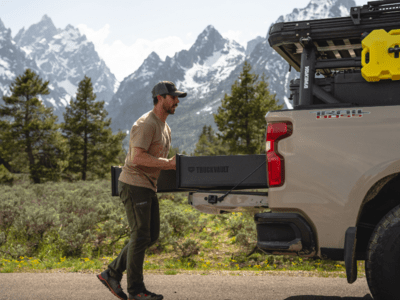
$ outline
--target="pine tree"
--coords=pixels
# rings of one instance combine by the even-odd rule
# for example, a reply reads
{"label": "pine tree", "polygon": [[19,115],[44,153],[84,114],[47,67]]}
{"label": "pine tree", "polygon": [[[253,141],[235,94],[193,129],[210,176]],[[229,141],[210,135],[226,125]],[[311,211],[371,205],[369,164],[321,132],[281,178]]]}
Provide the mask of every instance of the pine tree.
{"label": "pine tree", "polygon": [[214,131],[211,126],[204,125],[201,135],[199,136],[199,140],[196,145],[193,156],[209,156],[224,155],[228,155],[230,151],[228,145],[225,143],[215,135]]}
{"label": "pine tree", "polygon": [[251,72],[251,65],[245,60],[242,72],[231,88],[231,95],[225,94],[221,107],[218,108],[218,113],[213,116],[220,132],[216,135],[228,143],[232,154],[254,154],[261,153],[265,148],[265,139],[266,127],[265,116],[268,111],[282,109],[283,105],[277,106],[276,94],[271,95],[268,89],[268,84],[263,73],[261,80],[257,82],[259,76]]}
{"label": "pine tree", "polygon": [[[61,175],[68,163],[68,151],[66,142],[59,131],[60,125],[56,125],[57,117],[52,114],[53,108],[46,108],[38,98],[39,95],[49,95],[48,85],[49,81],[43,82],[39,76],[29,69],[27,69],[24,74],[17,77],[10,87],[11,96],[2,96],[6,106],[0,107],[1,127],[1,134],[2,144],[0,152],[3,160],[13,161],[27,161],[29,165],[30,178],[36,183],[49,180],[57,181],[61,179]],[[10,161],[8,165],[12,169]]]}
{"label": "pine tree", "polygon": [[125,154],[122,144],[122,141],[127,134],[120,132],[114,135],[109,127],[111,123],[111,119],[105,119],[108,114],[104,107],[104,101],[95,102],[96,96],[93,92],[93,86],[90,78],[85,75],[84,79],[80,82],[76,96],[76,100],[71,99],[70,106],[67,106],[64,115],[63,132],[69,142],[69,147],[71,155],[68,170],[69,173],[81,173],[81,180],[87,180],[90,171],[92,178],[103,178],[110,173],[110,166],[113,164],[118,164],[122,163],[117,159]]}

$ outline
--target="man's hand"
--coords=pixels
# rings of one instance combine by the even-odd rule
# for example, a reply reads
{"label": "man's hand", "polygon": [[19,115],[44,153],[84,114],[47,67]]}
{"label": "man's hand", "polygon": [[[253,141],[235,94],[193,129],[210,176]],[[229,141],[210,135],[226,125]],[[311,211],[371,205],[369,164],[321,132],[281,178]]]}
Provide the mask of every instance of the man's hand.
{"label": "man's hand", "polygon": [[173,157],[169,159],[169,165],[168,169],[172,169],[176,170],[176,156],[173,156]]}

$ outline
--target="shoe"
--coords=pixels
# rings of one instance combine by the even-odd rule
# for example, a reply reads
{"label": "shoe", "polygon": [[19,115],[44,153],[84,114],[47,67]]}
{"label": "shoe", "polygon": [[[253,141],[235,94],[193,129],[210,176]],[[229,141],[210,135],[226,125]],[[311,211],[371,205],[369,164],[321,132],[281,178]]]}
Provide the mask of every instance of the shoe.
{"label": "shoe", "polygon": [[128,300],[162,300],[163,298],[163,296],[162,295],[158,295],[154,293],[152,293],[147,290],[144,291],[138,294],[133,296],[130,294]]}
{"label": "shoe", "polygon": [[123,291],[122,289],[119,281],[113,278],[109,275],[109,270],[104,270],[101,274],[97,275],[98,279],[114,294],[117,298],[123,300],[127,300],[127,296]]}

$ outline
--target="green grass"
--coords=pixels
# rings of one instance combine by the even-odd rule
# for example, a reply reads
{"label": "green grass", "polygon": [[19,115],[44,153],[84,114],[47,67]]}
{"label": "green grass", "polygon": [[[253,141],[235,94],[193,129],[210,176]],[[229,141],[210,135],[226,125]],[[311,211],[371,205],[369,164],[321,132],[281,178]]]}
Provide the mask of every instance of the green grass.
{"label": "green grass", "polygon": [[[288,261],[278,261],[269,264],[268,260],[257,263],[251,262],[240,262],[234,259],[223,258],[218,260],[205,255],[204,258],[198,257],[189,259],[167,258],[161,258],[156,255],[148,255],[144,263],[144,271],[150,273],[154,271],[168,275],[173,275],[187,271],[200,271],[205,273],[216,271],[246,271],[253,272],[274,271],[276,272],[299,271],[316,273],[315,276],[328,277],[345,277],[345,267],[343,262],[336,262],[320,260],[311,261],[296,257],[291,258],[284,256],[280,257]],[[41,260],[31,257],[21,257],[17,260],[0,259],[0,273],[35,272],[46,272],[49,270],[59,270],[65,272],[82,272],[95,273],[106,269],[108,264],[113,260],[113,257],[91,258],[49,258]],[[358,261],[358,277],[365,277],[363,261]],[[162,256],[167,257],[166,253]]]}
{"label": "green grass", "polygon": [[[256,274],[300,271],[323,277],[346,277],[344,262],[327,260],[318,260],[289,256],[273,256],[257,252],[249,256],[246,255],[255,247],[254,222],[250,213],[234,213],[221,216],[217,216],[197,213],[191,206],[187,205],[186,192],[176,194],[159,194],[161,215],[172,212],[176,213],[178,222],[182,222],[186,217],[192,218],[189,224],[177,223],[177,228],[186,228],[184,232],[169,235],[173,236],[179,245],[190,239],[199,246],[198,250],[185,257],[168,241],[164,247],[159,249],[153,248],[147,250],[144,265],[145,272],[172,275],[180,273],[197,272],[201,274],[224,271],[233,274],[240,272],[252,272]],[[57,234],[43,236],[43,241],[50,241],[40,246],[36,254],[31,257],[21,256],[11,258],[3,251],[11,245],[24,245],[25,240],[18,236],[18,232],[10,230],[10,238],[7,243],[0,247],[0,273],[29,272],[82,272],[95,273],[103,271],[122,249],[127,241],[127,237],[122,238],[113,243],[114,236],[106,236],[101,248],[95,248],[91,243],[85,244],[81,257],[64,256],[58,246]],[[24,185],[24,189],[35,189],[37,194],[46,194],[47,185],[40,191],[41,185],[33,186],[21,180],[16,183]],[[118,226],[126,226],[125,216],[119,217],[124,211],[119,211],[114,219],[118,221]],[[365,277],[363,261],[358,261],[358,277]],[[106,193],[109,189],[109,180],[96,182]],[[69,183],[65,190],[65,197],[75,190],[74,183]],[[95,233],[100,233],[107,225],[107,221],[99,222]],[[239,237],[241,233],[248,236],[247,240]],[[82,186],[82,182],[77,182],[76,189]],[[0,194],[3,188],[0,184]],[[242,232],[237,228],[242,227]]]}

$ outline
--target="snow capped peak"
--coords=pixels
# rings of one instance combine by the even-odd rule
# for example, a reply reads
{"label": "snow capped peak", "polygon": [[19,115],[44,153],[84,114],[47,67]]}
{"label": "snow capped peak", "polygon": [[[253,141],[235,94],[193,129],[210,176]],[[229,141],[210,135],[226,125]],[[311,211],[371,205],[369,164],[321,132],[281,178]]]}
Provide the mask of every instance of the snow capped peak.
{"label": "snow capped peak", "polygon": [[38,23],[31,26],[40,27],[44,29],[50,29],[48,30],[52,31],[56,30],[56,28],[50,17],[49,17],[45,14]]}
{"label": "snow capped peak", "polygon": [[6,29],[5,28],[5,26],[1,19],[0,20],[0,30]]}
{"label": "snow capped peak", "polygon": [[65,28],[65,29],[60,31],[60,32],[57,36],[57,38],[61,38],[61,37],[65,39],[72,40],[70,39],[74,40],[82,38],[82,40],[83,40],[87,41],[86,36],[82,36],[78,28],[73,27],[72,25],[68,24]]}
{"label": "snow capped peak", "polygon": [[152,51],[149,56],[144,60],[147,61],[152,61],[161,62],[161,60],[157,53],[153,51]]}
{"label": "snow capped peak", "polygon": [[204,59],[212,55],[216,51],[222,50],[225,46],[228,40],[223,38],[221,34],[210,24],[197,38],[195,43],[193,45],[189,50],[190,53],[195,56],[199,56],[200,60]]}
{"label": "snow capped peak", "polygon": [[152,51],[150,54],[144,61],[140,67],[132,74],[127,78],[131,79],[135,79],[136,80],[141,78],[145,80],[149,78],[155,74],[155,72],[162,63],[162,61],[156,52]]}
{"label": "snow capped peak", "polygon": [[252,54],[250,53],[253,51],[257,44],[265,40],[263,39],[265,38],[260,37],[262,36],[257,36],[256,38],[251,40],[247,42],[246,51],[246,55]]}
{"label": "snow capped peak", "polygon": [[205,39],[210,38],[219,40],[223,39],[222,35],[211,25],[208,25],[198,37],[197,40],[201,39]]}
{"label": "snow capped peak", "polygon": [[214,26],[212,25],[208,25],[204,31],[210,32],[211,31],[215,30]]}
{"label": "snow capped peak", "polygon": [[46,41],[50,41],[53,36],[57,34],[57,30],[52,21],[47,15],[44,15],[41,20],[41,21],[37,23],[30,26],[27,30],[21,29],[15,37],[14,39],[18,46],[22,47],[26,46],[30,46],[36,42],[40,41],[44,38]]}
{"label": "snow capped peak", "polygon": [[42,16],[44,17],[42,17],[40,22],[44,22],[42,23],[47,22],[51,22],[52,24],[52,21],[47,15],[46,13],[45,15]]}
{"label": "snow capped peak", "polygon": [[277,23],[282,22],[286,22],[308,20],[337,17],[344,17],[349,15],[350,8],[356,6],[355,0],[311,0],[308,5],[304,8],[299,9],[295,8],[292,13],[285,16],[280,16],[276,22]]}
{"label": "snow capped peak", "polygon": [[[5,47],[3,43],[4,43],[4,41],[12,39],[11,38],[11,29],[6,28],[4,24],[0,18],[0,50]],[[0,58],[1,60],[1,55]],[[0,94],[1,96],[1,91]],[[1,70],[1,66],[0,68]]]}

